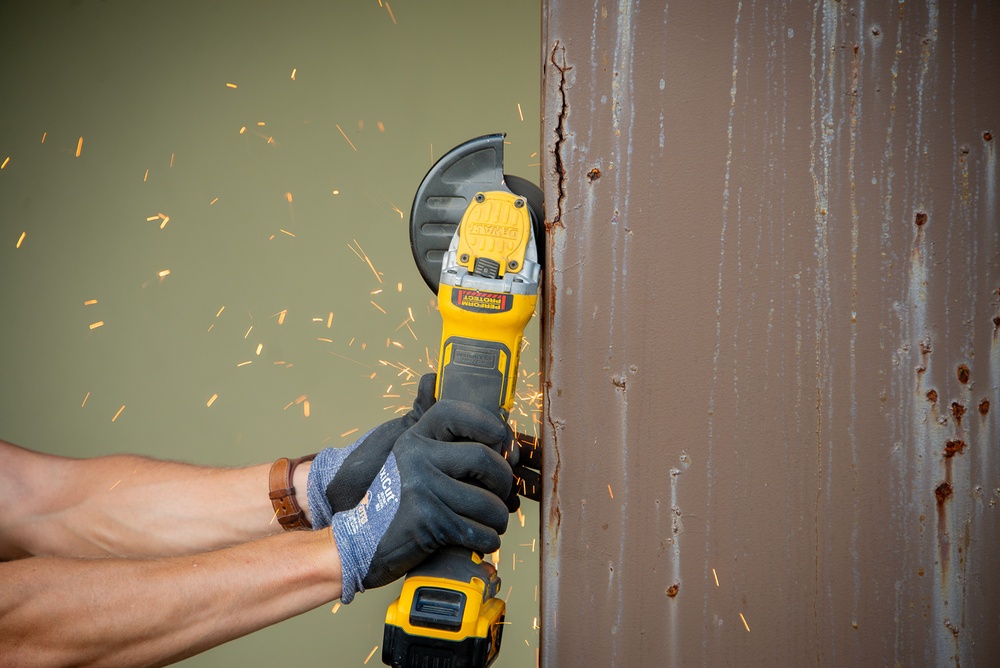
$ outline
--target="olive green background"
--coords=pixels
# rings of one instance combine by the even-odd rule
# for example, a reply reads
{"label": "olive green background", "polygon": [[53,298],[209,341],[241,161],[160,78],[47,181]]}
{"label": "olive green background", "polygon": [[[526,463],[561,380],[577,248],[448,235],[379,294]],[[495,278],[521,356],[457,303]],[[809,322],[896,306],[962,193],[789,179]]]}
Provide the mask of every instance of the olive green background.
{"label": "olive green background", "polygon": [[[124,451],[213,465],[241,465],[348,444],[350,430],[374,427],[412,399],[415,379],[435,363],[441,327],[432,294],[419,278],[409,252],[408,215],[413,193],[432,161],[464,140],[490,132],[507,131],[506,171],[538,181],[540,10],[538,0],[418,2],[414,0],[288,3],[254,2],[7,2],[0,5],[0,163],[0,234],[0,438],[38,450],[83,457]],[[360,665],[380,641],[385,607],[398,591],[397,585],[367,593],[332,616],[329,605],[188,660],[186,665]],[[503,653],[496,666],[535,665],[537,640],[537,503],[524,502],[524,529],[515,515],[501,551],[500,569],[509,603]],[[537,384],[536,321],[522,363],[525,393]],[[531,431],[533,406],[526,400],[515,413],[522,430]],[[371,268],[351,248],[367,253]]]}

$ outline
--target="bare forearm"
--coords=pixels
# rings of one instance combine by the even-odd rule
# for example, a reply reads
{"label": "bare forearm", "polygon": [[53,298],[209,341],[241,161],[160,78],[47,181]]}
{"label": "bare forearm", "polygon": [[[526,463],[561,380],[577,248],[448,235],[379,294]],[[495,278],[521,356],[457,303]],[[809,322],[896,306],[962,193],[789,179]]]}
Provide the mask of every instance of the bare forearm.
{"label": "bare forearm", "polygon": [[[280,532],[268,496],[268,464],[245,468],[212,468],[126,455],[79,460],[43,455],[0,442],[0,461],[8,470],[7,479],[0,470],[0,495],[6,503],[0,514],[0,560],[26,554],[81,557],[100,556],[167,556],[208,551]],[[308,463],[296,469],[296,483],[308,472]],[[305,478],[301,479],[300,504],[305,505]]]}
{"label": "bare forearm", "polygon": [[182,659],[338,598],[341,592],[340,561],[329,530],[292,532],[209,553],[152,560],[118,559],[74,559],[41,557],[0,564],[0,629],[0,655],[11,665],[160,665]]}

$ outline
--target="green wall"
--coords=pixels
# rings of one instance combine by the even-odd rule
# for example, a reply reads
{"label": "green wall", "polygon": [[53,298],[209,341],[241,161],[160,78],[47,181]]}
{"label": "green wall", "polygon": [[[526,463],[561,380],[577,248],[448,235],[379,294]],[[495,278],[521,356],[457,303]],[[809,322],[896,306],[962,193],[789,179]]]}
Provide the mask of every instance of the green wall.
{"label": "green wall", "polygon": [[[507,131],[506,171],[538,181],[540,10],[538,0],[449,2],[377,1],[288,3],[254,2],[8,2],[0,6],[0,163],[0,297],[0,438],[39,450],[82,457],[126,451],[220,466],[254,463],[349,443],[343,433],[383,422],[413,394],[400,367],[424,373],[436,359],[441,321],[409,255],[408,216],[413,193],[431,162],[457,143],[488,132]],[[301,665],[360,665],[381,639],[383,613],[398,585],[365,594],[333,616],[328,606],[188,660],[187,665],[266,665],[289,659]],[[537,504],[525,502],[523,530],[514,516],[500,556],[505,595],[511,586],[502,666],[534,666],[537,641]],[[529,375],[537,372],[536,322],[521,366]],[[382,280],[352,250],[364,250]],[[530,418],[517,412],[523,430],[531,431]],[[536,374],[521,389],[534,389]]]}

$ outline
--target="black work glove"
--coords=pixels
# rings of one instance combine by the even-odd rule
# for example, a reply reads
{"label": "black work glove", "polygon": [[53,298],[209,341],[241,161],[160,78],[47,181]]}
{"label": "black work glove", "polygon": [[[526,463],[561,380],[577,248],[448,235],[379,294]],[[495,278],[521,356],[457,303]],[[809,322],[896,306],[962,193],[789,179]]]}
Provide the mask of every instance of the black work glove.
{"label": "black work glove", "polygon": [[[346,448],[326,448],[317,454],[310,468],[307,486],[308,498],[313,528],[319,528],[329,526],[333,513],[354,507],[361,501],[399,436],[415,424],[420,418],[435,402],[435,390],[436,374],[430,373],[421,377],[412,409],[403,416],[389,421],[375,428]],[[327,499],[326,491],[331,481],[348,459],[355,453],[363,455],[361,459],[354,458],[352,481],[353,486],[339,490],[339,497],[344,506],[332,510]]]}
{"label": "black work glove", "polygon": [[[509,517],[504,501],[513,489],[513,474],[507,461],[499,453],[508,437],[507,426],[499,417],[472,404],[444,399],[434,405],[398,439],[386,457],[373,448],[352,451],[326,489],[327,500],[334,511],[332,526],[341,559],[343,582],[342,602],[349,603],[357,592],[391,583],[422,562],[427,556],[450,544],[485,553],[497,550]],[[355,490],[376,464],[380,467],[365,496],[353,508],[347,505],[352,497],[341,490]]]}

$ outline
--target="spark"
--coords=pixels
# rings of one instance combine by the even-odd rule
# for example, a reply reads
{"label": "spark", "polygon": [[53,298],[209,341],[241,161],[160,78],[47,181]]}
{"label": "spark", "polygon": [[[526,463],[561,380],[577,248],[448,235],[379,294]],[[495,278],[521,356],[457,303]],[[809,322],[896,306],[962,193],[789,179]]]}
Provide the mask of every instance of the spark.
{"label": "spark", "polygon": [[310,417],[310,403],[307,399],[303,403],[303,409],[304,417],[307,417],[306,418]]}
{"label": "spark", "polygon": [[0,165],[0,169],[1,169],[5,168],[10,161],[10,156],[7,156],[4,160]]}
{"label": "spark", "polygon": [[308,395],[303,394],[305,395],[301,395],[294,400],[294,404],[299,404],[307,400],[308,396]]}
{"label": "spark", "polygon": [[219,199],[219,197],[215,197],[210,203],[210,206],[215,204]]}
{"label": "spark", "polygon": [[225,308],[224,304],[218,311],[215,317],[218,318],[224,310]]}
{"label": "spark", "polygon": [[351,362],[366,368],[371,368],[371,366],[363,363],[357,360],[351,358],[332,351],[327,351],[331,353],[330,354]]}
{"label": "spark", "polygon": [[385,132],[385,128],[384,125],[382,121],[378,121],[377,124],[378,130],[383,133]]}
{"label": "spark", "polygon": [[291,80],[295,81],[296,79],[297,68],[293,68],[293,69],[290,76]]}
{"label": "spark", "polygon": [[415,320],[411,307],[407,307],[409,317],[410,321],[415,323]]}
{"label": "spark", "polygon": [[277,518],[277,514],[279,509],[276,508],[272,516],[272,518],[270,522],[269,521],[269,525],[273,524],[276,518]]}
{"label": "spark", "polygon": [[147,182],[148,178],[149,171],[148,167],[145,171],[145,172],[143,180],[144,183]]}
{"label": "spark", "polygon": [[359,428],[355,428],[351,429],[341,434],[340,437],[343,438],[355,433],[359,431]]}
{"label": "spark", "polygon": [[612,500],[614,498],[611,486],[608,483],[608,486],[607,486],[610,497]]}
{"label": "spark", "polygon": [[158,275],[161,279],[171,274],[171,270],[167,269],[159,271]]}
{"label": "spark", "polygon": [[103,321],[98,321],[89,325],[89,329],[93,330],[94,329],[104,326],[105,322]]}
{"label": "spark", "polygon": [[331,611],[332,614],[336,614],[340,608],[342,604],[338,601],[332,606]]}
{"label": "spark", "polygon": [[522,109],[520,104],[518,101],[517,105],[519,116],[521,121],[523,122],[524,120]]}
{"label": "spark", "polygon": [[146,218],[146,222],[151,222],[160,219],[160,215],[154,215]]}
{"label": "spark", "polygon": [[42,138],[41,139],[41,143],[44,143],[47,136],[47,132],[43,132]]}
{"label": "spark", "polygon": [[287,308],[286,310],[282,310],[278,315],[278,324],[281,325],[284,323],[285,318],[287,314]]}
{"label": "spark", "polygon": [[26,231],[23,231],[20,236],[16,244],[16,249],[19,249],[21,246],[26,237]]}
{"label": "spark", "polygon": [[242,135],[246,132],[246,126],[242,126],[239,131],[239,134]]}
{"label": "spark", "polygon": [[93,305],[98,303],[98,299],[91,299],[83,302],[85,306]]}
{"label": "spark", "polygon": [[111,491],[120,484],[121,480],[120,478],[115,484],[110,487],[108,491],[110,492]]}
{"label": "spark", "polygon": [[83,141],[83,137],[82,136],[78,138],[78,143],[75,155],[76,157],[80,157],[80,156],[82,152]]}
{"label": "spark", "polygon": [[375,295],[381,294],[383,291],[381,288],[370,292],[369,294],[374,296]]}
{"label": "spark", "polygon": [[750,629],[748,624],[742,612],[740,612],[739,615],[748,633],[750,632]]}
{"label": "spark", "polygon": [[374,267],[368,255],[364,252],[359,243],[356,239],[351,239],[358,247],[356,251],[349,243],[348,247],[360,258],[367,263],[378,281],[381,285],[382,280],[378,272]]}
{"label": "spark", "polygon": [[398,282],[397,285],[397,292],[400,293],[401,293],[403,289],[403,285],[402,282]]}
{"label": "spark", "polygon": [[237,364],[237,367],[241,367],[247,365],[252,364],[252,360],[250,361],[245,361]]}
{"label": "spark", "polygon": [[172,168],[174,161],[175,154],[173,153],[171,153],[171,155],[168,167],[171,168]]}
{"label": "spark", "polygon": [[85,396],[82,403],[81,404],[81,408],[83,408],[87,402],[91,393],[88,391]]}
{"label": "spark", "polygon": [[261,353],[263,348],[263,344],[261,343],[259,343],[256,349],[256,354],[258,357]]}
{"label": "spark", "polygon": [[517,513],[518,519],[521,527],[523,528],[525,525],[525,517],[523,513],[520,508],[518,508]]}
{"label": "spark", "polygon": [[333,195],[338,195],[340,194],[340,190],[336,189],[332,191],[331,191]]}
{"label": "spark", "polygon": [[401,220],[402,219],[404,218],[404,212],[390,202],[390,206],[393,210],[399,214]]}
{"label": "spark", "polygon": [[247,339],[249,335],[253,328],[253,325],[251,325],[247,331],[244,337],[244,339]]}
{"label": "spark", "polygon": [[390,6],[389,5],[388,1],[385,2],[385,7],[394,25],[397,24],[396,20]]}
{"label": "spark", "polygon": [[342,135],[352,148],[357,153],[357,148],[344,132],[339,125],[340,124],[335,124],[335,125]]}
{"label": "spark", "polygon": [[226,87],[233,89],[237,89],[238,88],[237,84],[231,83],[226,83]]}
{"label": "spark", "polygon": [[286,192],[285,194],[285,198],[289,204],[293,203],[293,197],[291,192]]}
{"label": "spark", "polygon": [[169,222],[170,218],[169,216],[162,216],[162,221],[160,225],[160,229],[163,230],[166,225]]}
{"label": "spark", "polygon": [[332,322],[334,315],[335,314],[331,311],[328,316],[326,326],[329,330],[332,326]]}
{"label": "spark", "polygon": [[377,644],[371,651],[368,655],[364,661],[364,665],[367,665],[369,661],[372,657],[378,648]]}
{"label": "spark", "polygon": [[260,121],[256,123],[258,127],[263,127],[267,124],[263,121]]}
{"label": "spark", "polygon": [[215,323],[211,324],[207,331],[208,332],[212,332],[210,331],[214,328],[214,324]]}
{"label": "spark", "polygon": [[321,337],[318,337],[317,340],[320,341],[329,343],[333,343],[332,339],[325,338]]}
{"label": "spark", "polygon": [[536,152],[533,152],[529,157],[529,158],[533,158],[537,156],[538,154],[537,150]]}
{"label": "spark", "polygon": [[381,307],[373,301],[370,301],[371,304],[380,311],[384,314],[388,313]]}
{"label": "spark", "polygon": [[284,229],[279,228],[279,231],[285,234],[294,238],[296,237],[296,235]]}
{"label": "spark", "polygon": [[115,422],[123,411],[126,405],[122,405],[111,420],[113,422]]}
{"label": "spark", "polygon": [[719,587],[719,582],[715,567],[712,570],[716,586]]}
{"label": "spark", "polygon": [[211,407],[218,397],[219,395],[215,392],[207,402],[206,407]]}

